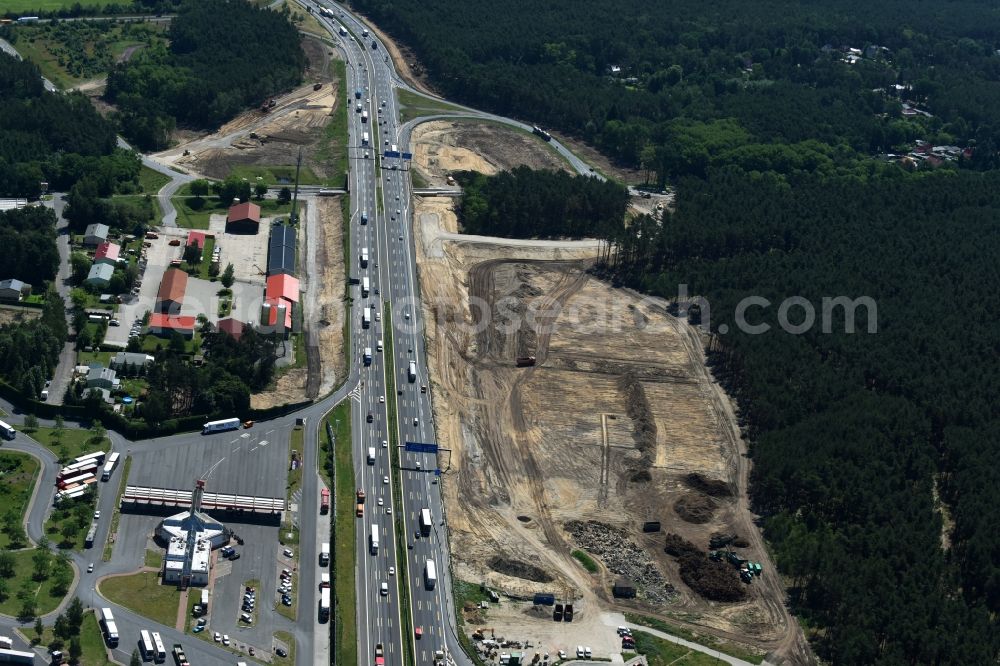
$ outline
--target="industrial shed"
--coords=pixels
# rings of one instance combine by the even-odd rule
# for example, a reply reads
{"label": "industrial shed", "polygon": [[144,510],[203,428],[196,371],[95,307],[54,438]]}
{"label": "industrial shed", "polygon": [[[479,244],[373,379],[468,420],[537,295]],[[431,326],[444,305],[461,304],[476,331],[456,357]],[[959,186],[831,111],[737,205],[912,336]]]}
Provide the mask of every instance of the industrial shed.
{"label": "industrial shed", "polygon": [[281,224],[276,224],[271,227],[268,250],[267,269],[268,276],[279,274],[295,275],[295,260],[296,232],[294,227]]}

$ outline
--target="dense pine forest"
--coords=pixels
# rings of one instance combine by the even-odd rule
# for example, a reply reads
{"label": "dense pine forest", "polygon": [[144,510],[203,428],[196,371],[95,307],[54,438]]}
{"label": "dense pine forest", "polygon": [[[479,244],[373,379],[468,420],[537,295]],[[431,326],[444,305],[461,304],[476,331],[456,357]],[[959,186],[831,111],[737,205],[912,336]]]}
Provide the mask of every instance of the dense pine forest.
{"label": "dense pine forest", "polygon": [[[436,88],[451,98],[579,136],[627,165],[647,168],[660,183],[686,173],[704,176],[708,167],[736,163],[747,169],[802,173],[864,170],[857,157],[900,150],[917,138],[939,144],[978,145],[972,160],[979,167],[995,166],[1000,137],[1000,16],[978,0],[935,2],[839,0],[835,2],[776,0],[757,2],[680,0],[646,1],[552,0],[541,4],[519,0],[465,2],[459,12],[451,0],[352,0],[357,7],[414,50]],[[903,101],[911,101],[919,111],[903,113]]]}
{"label": "dense pine forest", "polygon": [[68,189],[86,171],[109,172],[114,179],[127,179],[138,176],[138,165],[134,173],[120,174],[113,156],[115,149],[115,132],[113,124],[100,116],[86,97],[81,94],[54,95],[44,90],[37,66],[0,52],[0,178],[0,196],[37,197],[40,192],[40,182],[47,181],[52,189]]}
{"label": "dense pine forest", "polygon": [[[538,5],[515,0],[467,4],[458,12],[446,1],[353,0],[418,53],[433,85],[449,96],[583,138],[625,164],[647,170],[653,183],[676,186],[676,210],[658,219],[641,215],[622,225],[562,218],[578,192],[569,178],[531,188],[528,173],[461,177],[471,192],[460,211],[465,230],[525,237],[576,236],[586,231],[609,240],[607,276],[653,294],[675,298],[680,284],[706,300],[699,319],[711,332],[710,363],[737,401],[753,455],[752,497],[779,566],[791,585],[789,599],[821,657],[835,664],[997,663],[1000,658],[1000,509],[994,499],[999,480],[1000,327],[1000,172],[995,171],[1000,140],[1000,17],[981,2],[791,2],[723,3],[563,0]],[[799,296],[813,307],[817,322],[802,333],[779,327],[779,304]],[[875,308],[858,307],[852,334],[843,307],[833,307],[824,327],[823,298],[871,298]],[[747,310],[749,323],[771,325],[762,335],[740,331],[736,306],[747,296],[765,297],[771,305]],[[948,157],[924,161],[924,144],[958,148]],[[801,304],[787,318],[802,321]],[[544,206],[532,197],[545,190]]]}
{"label": "dense pine forest", "polygon": [[169,46],[158,45],[141,51],[128,61],[117,65],[109,74],[105,98],[117,106],[123,133],[142,150],[165,148],[171,130],[177,125],[204,129],[216,127],[249,106],[258,105],[272,95],[300,84],[305,63],[299,35],[285,13],[258,8],[248,3],[223,0],[185,0],[180,6],[169,31]]}

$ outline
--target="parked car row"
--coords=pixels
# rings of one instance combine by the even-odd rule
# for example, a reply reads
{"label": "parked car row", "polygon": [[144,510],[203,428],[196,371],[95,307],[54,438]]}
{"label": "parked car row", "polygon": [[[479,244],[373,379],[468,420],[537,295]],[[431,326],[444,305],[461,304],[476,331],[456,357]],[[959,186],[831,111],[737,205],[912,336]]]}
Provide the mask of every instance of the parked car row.
{"label": "parked car row", "polygon": [[286,568],[281,571],[278,591],[281,596],[281,603],[286,606],[292,606],[293,602],[291,595],[293,587],[292,577],[290,570]]}

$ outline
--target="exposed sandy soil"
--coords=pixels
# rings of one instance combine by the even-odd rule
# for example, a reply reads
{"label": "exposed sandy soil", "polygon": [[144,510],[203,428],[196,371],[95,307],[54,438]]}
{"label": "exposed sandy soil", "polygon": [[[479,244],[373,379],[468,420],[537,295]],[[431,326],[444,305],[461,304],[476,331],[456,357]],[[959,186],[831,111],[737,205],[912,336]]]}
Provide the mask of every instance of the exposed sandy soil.
{"label": "exposed sandy soil", "polygon": [[332,390],[346,374],[343,334],[345,279],[343,248],[343,222],[339,197],[331,198],[316,197],[315,204],[319,216],[320,228],[317,237],[317,262],[321,277],[319,285],[310,285],[310,289],[315,292],[316,306],[309,320],[317,337],[321,362],[321,372],[318,394],[323,395]]}
{"label": "exposed sandy soil", "polygon": [[[683,479],[692,471],[736,487],[741,457],[729,436],[728,418],[715,402],[722,396],[704,370],[704,353],[690,327],[667,314],[662,305],[613,288],[585,272],[595,252],[569,243],[546,247],[476,243],[439,237],[456,227],[450,200],[417,200],[418,253],[438,442],[452,451],[441,458],[453,564],[457,578],[485,582],[504,593],[522,596],[543,591],[574,599],[584,618],[609,610],[632,609],[704,628],[722,637],[750,642],[764,649],[777,649],[798,630],[788,626],[779,582],[758,539],[740,554],[765,564],[765,578],[747,588],[747,601],[727,604],[708,603],[681,582],[675,560],[663,552],[663,532],[675,532],[707,550],[708,538],[716,530],[750,537],[742,505],[732,498],[704,498],[708,516],[701,525],[683,521],[673,508],[678,499],[700,497]],[[617,576],[602,565],[598,574],[589,575],[569,553],[578,546],[563,526],[570,520],[597,520],[626,531],[628,540],[643,550],[676,593],[665,604],[644,601],[657,590],[625,602],[611,598],[610,588]],[[646,395],[655,429],[655,445],[645,465],[621,380],[629,372]],[[490,561],[496,557],[540,567],[552,582],[540,583],[498,572]],[[523,314],[525,322],[502,329],[474,330],[470,298],[506,323]],[[561,625],[520,612],[515,626],[534,622],[549,647],[564,643]],[[640,530],[645,519],[661,521],[662,533],[646,535]],[[536,355],[535,368],[515,368],[515,356]],[[637,469],[648,469],[649,482],[630,481]],[[524,313],[529,305],[538,313],[532,323]]]}
{"label": "exposed sandy soil", "polygon": [[430,186],[442,186],[446,184],[445,177],[452,172],[462,170],[471,170],[489,174],[523,165],[536,169],[569,170],[567,165],[557,154],[535,138],[513,129],[496,123],[467,120],[433,121],[417,125],[412,132],[412,144],[414,148],[414,165]]}
{"label": "exposed sandy soil", "polygon": [[[174,134],[175,147],[158,154],[159,158],[177,165],[188,172],[214,178],[226,178],[234,166],[294,166],[301,147],[304,163],[320,180],[331,176],[331,161],[318,154],[323,138],[323,129],[330,120],[336,104],[342,99],[332,72],[328,48],[315,38],[307,37],[302,42],[309,64],[305,85],[275,99],[277,104],[268,114],[255,109],[244,112],[208,136],[181,129]],[[313,83],[322,83],[323,87],[317,91],[313,90]]]}
{"label": "exposed sandy soil", "polygon": [[[343,298],[345,286],[343,247],[343,223],[339,197],[315,197],[305,212],[305,229],[308,236],[300,236],[299,255],[302,265],[300,276],[303,298],[301,304],[303,311],[304,342],[296,348],[296,354],[307,353],[307,367],[289,369],[280,376],[272,389],[251,396],[251,408],[261,409],[317,397],[331,391],[346,373],[346,362],[343,346]],[[310,281],[308,275],[318,276],[318,280]]]}
{"label": "exposed sandy soil", "polygon": [[0,308],[0,325],[23,322],[39,318],[42,314],[42,310],[37,308],[30,308],[14,306],[4,306]]}

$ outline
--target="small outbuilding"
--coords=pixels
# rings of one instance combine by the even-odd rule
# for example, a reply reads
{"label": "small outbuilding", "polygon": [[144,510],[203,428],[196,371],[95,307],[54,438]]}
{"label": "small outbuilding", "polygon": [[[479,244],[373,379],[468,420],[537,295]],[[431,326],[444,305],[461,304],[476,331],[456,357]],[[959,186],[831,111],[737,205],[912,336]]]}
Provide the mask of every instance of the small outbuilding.
{"label": "small outbuilding", "polygon": [[239,341],[244,332],[245,324],[233,318],[226,318],[218,321],[217,327],[218,331],[223,332],[227,334],[236,340]]}
{"label": "small outbuilding", "polygon": [[636,598],[636,589],[633,583],[629,580],[625,578],[619,578],[614,584],[612,588],[612,593],[615,598]]}
{"label": "small outbuilding", "polygon": [[254,234],[258,233],[261,217],[261,210],[259,206],[251,202],[244,202],[230,207],[227,215],[226,228],[226,233]]}
{"label": "small outbuilding", "polygon": [[154,362],[155,358],[151,355],[137,352],[126,352],[122,351],[117,353],[111,359],[109,365],[116,370],[120,370],[123,368],[142,368]]}
{"label": "small outbuilding", "polygon": [[5,279],[0,282],[0,300],[15,301],[19,301],[24,293],[27,286],[23,281],[16,279]]}
{"label": "small outbuilding", "polygon": [[108,235],[110,231],[108,225],[97,223],[86,226],[83,242],[85,246],[91,246],[96,247],[103,243],[107,242]]}

